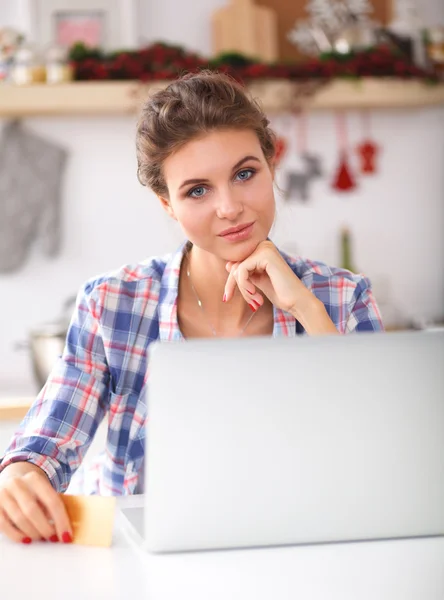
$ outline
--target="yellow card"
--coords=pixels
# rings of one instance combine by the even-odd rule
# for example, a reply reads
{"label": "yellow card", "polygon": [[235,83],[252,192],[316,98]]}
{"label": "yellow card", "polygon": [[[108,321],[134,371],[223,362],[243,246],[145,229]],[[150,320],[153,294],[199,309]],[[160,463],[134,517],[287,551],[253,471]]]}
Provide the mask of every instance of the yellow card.
{"label": "yellow card", "polygon": [[116,497],[88,496],[78,496],[61,494],[61,498],[64,504],[70,519],[73,531],[73,543],[92,546],[103,546],[107,547],[111,545],[115,514],[116,501]]}

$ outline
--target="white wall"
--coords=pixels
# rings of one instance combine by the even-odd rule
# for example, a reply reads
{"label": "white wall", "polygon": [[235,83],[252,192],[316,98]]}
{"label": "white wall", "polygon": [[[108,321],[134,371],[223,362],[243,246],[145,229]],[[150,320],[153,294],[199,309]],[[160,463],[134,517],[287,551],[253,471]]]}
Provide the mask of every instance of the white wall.
{"label": "white wall", "polygon": [[[309,147],[323,156],[326,177],[312,186],[312,201],[308,205],[279,203],[279,214],[274,239],[286,249],[334,264],[338,262],[338,232],[341,224],[348,224],[355,237],[355,263],[374,280],[376,293],[389,320],[397,316],[438,318],[444,315],[444,107],[420,110],[373,113],[372,124],[374,136],[383,149],[378,176],[364,180],[357,191],[350,195],[338,195],[328,187],[337,161],[337,147],[333,113],[321,113],[309,117]],[[162,254],[175,248],[181,240],[180,230],[163,213],[155,197],[137,183],[134,144],[134,121],[133,117],[59,118],[28,118],[25,125],[70,149],[70,156],[64,184],[63,205],[63,246],[61,255],[55,260],[45,259],[37,246],[24,268],[15,274],[0,277],[0,393],[12,387],[21,391],[33,388],[28,355],[13,351],[15,341],[25,339],[30,328],[58,316],[63,300],[74,293],[86,278],[153,254]],[[160,3],[142,2],[142,34],[147,41],[158,39],[173,41],[205,53],[210,52],[209,14],[224,0],[194,0],[193,7],[172,0]],[[295,145],[296,128],[288,115],[272,120],[277,132],[288,134]],[[350,141],[355,144],[361,140],[361,123],[358,113],[348,116]],[[439,0],[428,0],[428,13],[435,11],[444,24],[444,7]],[[293,158],[291,148],[281,170],[291,165]],[[0,27],[5,23],[4,4],[0,3]],[[384,305],[387,298],[392,307]]]}

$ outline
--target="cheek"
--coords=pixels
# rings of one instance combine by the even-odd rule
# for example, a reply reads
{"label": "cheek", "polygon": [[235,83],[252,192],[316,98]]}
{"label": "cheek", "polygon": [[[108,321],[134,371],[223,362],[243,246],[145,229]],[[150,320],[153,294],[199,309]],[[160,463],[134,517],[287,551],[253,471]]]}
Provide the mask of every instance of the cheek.
{"label": "cheek", "polygon": [[210,203],[192,204],[184,202],[176,212],[176,217],[184,233],[192,240],[200,237],[211,232],[210,223],[212,215]]}
{"label": "cheek", "polygon": [[274,214],[275,208],[274,192],[271,178],[268,177],[264,178],[257,178],[253,185],[249,187],[244,196],[244,200],[246,204],[253,209],[261,213],[270,214]]}

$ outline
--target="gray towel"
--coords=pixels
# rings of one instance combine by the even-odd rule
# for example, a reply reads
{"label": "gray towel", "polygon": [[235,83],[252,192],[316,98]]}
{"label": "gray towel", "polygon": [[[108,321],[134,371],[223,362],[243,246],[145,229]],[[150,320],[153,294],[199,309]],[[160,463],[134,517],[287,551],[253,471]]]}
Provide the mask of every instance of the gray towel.
{"label": "gray towel", "polygon": [[24,129],[19,121],[11,121],[5,126],[0,144],[0,274],[15,271],[24,264],[35,241],[39,240],[46,255],[53,257],[59,253],[61,238],[61,187],[67,156],[67,151],[54,143]]}

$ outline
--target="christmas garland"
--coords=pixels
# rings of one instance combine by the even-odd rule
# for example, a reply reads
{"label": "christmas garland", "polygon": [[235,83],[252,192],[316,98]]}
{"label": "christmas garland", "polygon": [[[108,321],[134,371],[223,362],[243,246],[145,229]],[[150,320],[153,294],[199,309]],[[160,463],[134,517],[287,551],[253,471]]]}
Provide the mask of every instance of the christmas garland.
{"label": "christmas garland", "polygon": [[212,59],[205,59],[180,47],[163,43],[157,43],[136,51],[124,51],[105,53],[97,49],[91,49],[82,44],[75,44],[70,51],[70,59],[74,68],[75,80],[139,80],[143,82],[174,79],[184,72],[194,72],[203,69],[212,69],[230,74],[239,81],[255,79],[287,79],[297,81],[304,81],[312,79],[329,80],[335,78],[386,77],[432,81],[437,80],[432,72],[419,68],[405,57],[400,50],[389,45],[381,45],[362,51],[345,54],[329,53],[315,57],[293,62],[281,62],[273,64],[266,64],[235,53],[222,54]]}

